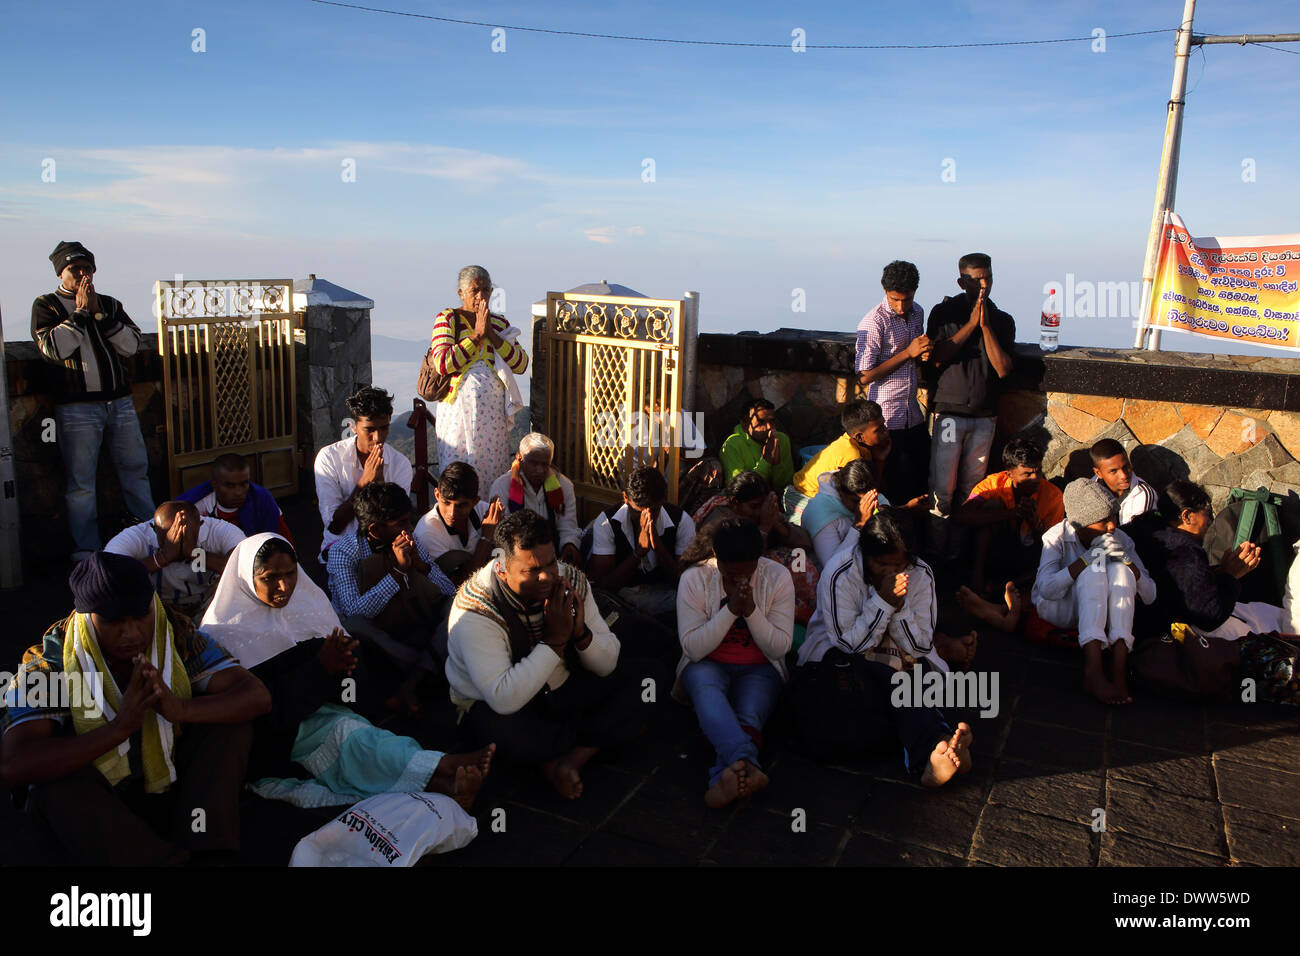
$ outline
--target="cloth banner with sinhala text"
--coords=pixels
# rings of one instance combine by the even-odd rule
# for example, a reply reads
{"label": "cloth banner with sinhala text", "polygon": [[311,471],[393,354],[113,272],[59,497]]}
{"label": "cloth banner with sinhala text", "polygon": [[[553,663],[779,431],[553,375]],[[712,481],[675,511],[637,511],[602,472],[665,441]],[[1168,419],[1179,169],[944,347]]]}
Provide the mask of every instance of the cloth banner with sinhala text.
{"label": "cloth banner with sinhala text", "polygon": [[1180,218],[1170,211],[1166,216],[1146,323],[1152,327],[1176,330],[1212,338],[1300,351],[1300,234],[1256,237],[1192,237]]}

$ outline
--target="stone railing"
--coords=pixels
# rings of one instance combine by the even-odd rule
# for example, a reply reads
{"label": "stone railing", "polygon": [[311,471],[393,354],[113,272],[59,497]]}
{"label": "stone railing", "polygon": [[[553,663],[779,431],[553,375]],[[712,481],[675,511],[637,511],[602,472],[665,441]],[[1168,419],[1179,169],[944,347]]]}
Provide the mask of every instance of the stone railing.
{"label": "stone railing", "polygon": [[[1019,344],[1013,372],[1004,385],[999,418],[999,443],[1022,431],[1046,445],[1045,469],[1049,477],[1067,480],[1092,471],[1085,450],[1099,438],[1114,437],[1129,449],[1137,473],[1158,486],[1175,477],[1188,477],[1205,485],[1219,508],[1232,486],[1267,486],[1282,493],[1300,488],[1300,359],[1075,348],[1044,354],[1035,346]],[[778,420],[796,446],[825,444],[839,434],[838,406],[858,392],[853,371],[855,335],[782,329],[769,334],[700,335],[694,412],[704,412],[706,444],[715,451],[735,424],[748,397],[762,395],[776,404]]]}

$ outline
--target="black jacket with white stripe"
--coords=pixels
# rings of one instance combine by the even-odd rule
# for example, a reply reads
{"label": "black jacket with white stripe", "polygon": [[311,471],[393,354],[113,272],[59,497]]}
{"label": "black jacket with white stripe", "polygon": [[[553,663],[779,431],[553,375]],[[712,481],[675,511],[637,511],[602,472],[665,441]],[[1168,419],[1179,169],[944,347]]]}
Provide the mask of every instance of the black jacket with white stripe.
{"label": "black jacket with white stripe", "polygon": [[118,300],[102,294],[98,295],[102,318],[96,318],[88,311],[71,308],[74,299],[56,291],[39,297],[33,302],[31,323],[32,337],[46,360],[62,367],[63,373],[53,390],[52,398],[56,404],[91,401],[108,401],[129,395],[130,387],[124,359],[136,354],[141,340],[141,331],[130,318]]}

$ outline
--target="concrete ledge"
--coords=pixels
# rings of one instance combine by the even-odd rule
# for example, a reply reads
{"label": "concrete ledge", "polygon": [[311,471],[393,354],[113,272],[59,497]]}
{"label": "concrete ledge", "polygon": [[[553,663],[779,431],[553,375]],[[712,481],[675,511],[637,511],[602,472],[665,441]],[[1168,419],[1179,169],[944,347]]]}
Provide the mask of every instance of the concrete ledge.
{"label": "concrete ledge", "polygon": [[[1042,353],[1035,344],[1017,343],[1014,370],[1005,388],[1115,396],[1163,401],[1300,411],[1300,359],[1074,347],[1063,347],[1054,353]],[[700,334],[696,360],[701,364],[730,365],[776,371],[823,373],[846,377],[854,375],[855,333],[781,329],[770,333]]]}

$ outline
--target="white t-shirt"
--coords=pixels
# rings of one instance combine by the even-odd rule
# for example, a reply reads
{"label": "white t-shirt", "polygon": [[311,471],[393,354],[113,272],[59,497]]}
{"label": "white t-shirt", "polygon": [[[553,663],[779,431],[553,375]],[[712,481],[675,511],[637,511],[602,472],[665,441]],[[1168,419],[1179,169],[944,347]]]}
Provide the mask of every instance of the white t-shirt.
{"label": "white t-shirt", "polygon": [[[592,555],[612,555],[616,553],[614,531],[606,514],[602,513],[595,520],[593,526]],[[689,514],[683,512],[677,531],[674,549],[675,556],[681,557],[695,536],[695,525]],[[625,504],[615,513],[614,520],[621,521],[626,539],[635,546],[640,528],[633,523],[629,507]],[[661,508],[655,524],[656,531],[661,534],[674,524],[666,508]],[[649,551],[641,560],[642,571],[653,571],[659,563],[655,551]]]}
{"label": "white t-shirt", "polygon": [[[316,491],[323,524],[322,552],[341,535],[356,532],[355,518],[338,534],[330,533],[329,526],[337,509],[352,494],[365,470],[356,452],[356,435],[323,447],[317,454],[314,465]],[[386,444],[383,451],[384,460],[383,480],[397,484],[409,493],[413,480],[413,468],[407,456]]]}
{"label": "white t-shirt", "polygon": [[[467,541],[462,541],[456,532],[448,529],[441,518],[436,505],[420,519],[415,528],[413,537],[417,543],[428,555],[431,559],[437,559],[447,552],[461,550],[473,553],[481,538],[481,532],[471,520],[467,525]],[[485,516],[489,506],[488,502],[480,501],[473,510],[480,522]]]}
{"label": "white t-shirt", "polygon": [[[195,556],[184,555],[149,576],[162,600],[193,615],[206,607],[220,578],[220,573],[212,570],[194,571]],[[107,543],[104,550],[146,562],[161,549],[151,520],[126,528]],[[201,550],[226,556],[246,538],[240,528],[223,520],[201,516],[197,544]]]}

